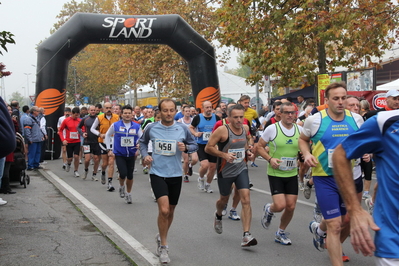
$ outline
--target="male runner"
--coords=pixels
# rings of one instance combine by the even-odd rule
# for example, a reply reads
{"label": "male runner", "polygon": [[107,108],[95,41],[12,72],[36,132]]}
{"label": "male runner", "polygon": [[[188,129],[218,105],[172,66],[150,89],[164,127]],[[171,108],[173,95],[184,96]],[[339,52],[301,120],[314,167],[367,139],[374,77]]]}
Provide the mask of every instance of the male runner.
{"label": "male runner", "polygon": [[92,105],[88,107],[89,116],[87,116],[81,120],[77,128],[79,133],[84,139],[83,146],[83,150],[85,158],[84,165],[84,174],[83,179],[86,180],[88,173],[88,169],[90,162],[92,154],[93,156],[94,162],[92,178],[93,181],[98,181],[97,175],[96,176],[100,160],[101,151],[98,143],[98,139],[97,135],[93,134],[90,130],[93,124],[97,117],[96,112],[95,106]]}
{"label": "male runner", "polygon": [[115,158],[113,154],[109,154],[106,145],[104,141],[106,133],[111,125],[119,120],[119,116],[112,113],[112,105],[109,101],[104,104],[104,113],[99,115],[98,115],[91,128],[91,132],[97,136],[98,136],[98,140],[101,151],[102,163],[102,170],[101,181],[103,185],[106,183],[105,176],[105,172],[108,166],[108,183],[107,190],[111,192],[115,190],[112,184],[113,175],[114,171],[114,160]]}
{"label": "male runner", "polygon": [[[285,231],[293,216],[298,195],[298,174],[297,157],[299,149],[298,145],[298,141],[302,128],[294,123],[296,119],[296,111],[294,105],[289,102],[280,105],[281,121],[267,127],[262,135],[258,144],[257,151],[263,158],[269,162],[267,171],[273,203],[267,203],[264,207],[261,220],[262,226],[266,229],[268,229],[275,212],[283,212],[278,230],[275,235],[275,242],[285,245],[291,245],[291,241],[288,237]],[[269,142],[269,153],[264,149]]]}
{"label": "male runner", "polygon": [[[214,193],[210,185],[213,179],[216,169],[217,156],[216,157],[205,152],[205,147],[211,135],[213,127],[220,118],[212,113],[212,103],[209,101],[204,101],[202,104],[203,109],[203,113],[195,116],[189,128],[191,133],[197,138],[198,148],[198,156],[200,161],[200,165],[198,183],[198,188],[208,193]],[[208,177],[205,183],[205,174]]]}
{"label": "male runner", "polygon": [[[304,158],[305,163],[312,167],[313,179],[315,186],[316,197],[324,218],[320,224],[314,221],[311,222],[309,228],[313,235],[313,241],[315,246],[319,251],[323,251],[325,247],[324,241],[326,236],[326,231],[328,231],[327,243],[330,260],[333,265],[342,265],[342,247],[340,241],[341,225],[343,224],[346,211],[333,176],[332,165],[332,155],[337,145],[341,143],[343,139],[357,130],[363,122],[362,117],[345,109],[347,92],[345,83],[344,82],[330,84],[325,91],[326,104],[328,107],[306,119],[299,141],[299,146]],[[310,140],[313,142],[313,150],[311,155],[309,145]]]}
{"label": "male runner", "polygon": [[214,228],[217,234],[223,233],[222,222],[222,212],[229,199],[233,182],[239,191],[242,207],[241,218],[244,232],[241,244],[242,248],[257,245],[257,240],[249,233],[251,222],[252,212],[250,204],[250,195],[248,170],[246,160],[255,155],[248,150],[247,137],[247,133],[249,129],[248,125],[243,125],[244,115],[244,107],[238,104],[228,108],[228,114],[229,124],[219,127],[211,136],[205,148],[205,152],[218,157],[218,178],[217,180],[220,193],[220,197],[216,204],[216,210],[214,220]]}
{"label": "male runner", "polygon": [[[174,212],[180,196],[182,181],[182,173],[181,154],[185,151],[189,153],[197,151],[197,145],[192,135],[184,124],[174,122],[174,117],[176,113],[176,103],[170,99],[162,99],[158,105],[161,115],[161,122],[149,124],[139,142],[140,146],[140,150],[144,163],[152,165],[150,172],[151,186],[157,201],[159,213],[158,218],[158,225],[159,233],[156,237],[157,247],[157,254],[160,258],[160,263],[169,263],[170,259],[168,254],[167,235],[173,220]],[[148,144],[151,139],[153,147],[152,157],[148,153]]]}

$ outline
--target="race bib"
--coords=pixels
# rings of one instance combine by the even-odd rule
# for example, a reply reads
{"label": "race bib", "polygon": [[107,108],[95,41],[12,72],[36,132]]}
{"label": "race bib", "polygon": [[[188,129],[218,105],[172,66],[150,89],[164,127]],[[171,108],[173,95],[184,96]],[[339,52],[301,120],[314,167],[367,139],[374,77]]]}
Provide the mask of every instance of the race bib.
{"label": "race bib", "polygon": [[155,153],[158,154],[168,156],[172,156],[176,154],[176,150],[177,146],[176,144],[176,140],[171,140],[155,139]]}
{"label": "race bib", "polygon": [[245,157],[245,148],[241,148],[239,149],[228,149],[228,153],[234,153],[236,157],[236,159],[231,163],[239,163],[243,161]]}
{"label": "race bib", "polygon": [[204,141],[208,141],[212,132],[203,132],[203,135],[202,136]]}
{"label": "race bib", "polygon": [[328,149],[328,166],[329,168],[333,168],[332,156],[334,151],[334,149]]}
{"label": "race bib", "polygon": [[134,145],[134,137],[121,137],[121,144],[120,142],[121,147],[133,147]]}
{"label": "race bib", "polygon": [[83,149],[84,153],[90,153],[90,145],[83,145]]}
{"label": "race bib", "polygon": [[78,132],[70,132],[70,139],[79,139],[79,137]]}
{"label": "race bib", "polygon": [[294,169],[297,168],[297,157],[281,157],[282,162],[280,164],[279,169],[285,171],[289,171]]}

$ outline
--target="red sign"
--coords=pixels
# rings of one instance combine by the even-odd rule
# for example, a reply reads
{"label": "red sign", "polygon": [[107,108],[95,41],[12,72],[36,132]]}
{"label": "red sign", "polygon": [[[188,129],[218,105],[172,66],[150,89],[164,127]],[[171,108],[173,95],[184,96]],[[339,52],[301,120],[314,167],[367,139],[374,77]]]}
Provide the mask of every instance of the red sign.
{"label": "red sign", "polygon": [[74,95],[76,100],[79,100],[80,99],[80,95],[82,94],[77,93],[75,94]]}
{"label": "red sign", "polygon": [[33,103],[34,102],[35,102],[36,95],[30,95],[29,97]]}
{"label": "red sign", "polygon": [[109,97],[108,95],[104,97],[104,102],[110,102],[110,95]]}

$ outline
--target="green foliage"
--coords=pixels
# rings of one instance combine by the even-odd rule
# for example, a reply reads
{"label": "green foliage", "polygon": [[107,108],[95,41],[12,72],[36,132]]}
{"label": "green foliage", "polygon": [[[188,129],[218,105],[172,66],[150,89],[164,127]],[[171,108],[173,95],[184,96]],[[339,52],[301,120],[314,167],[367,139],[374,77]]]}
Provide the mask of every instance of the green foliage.
{"label": "green foliage", "polygon": [[253,71],[248,80],[253,84],[260,80],[263,75],[272,75],[278,77],[282,86],[298,86],[303,77],[312,82],[317,73],[333,72],[337,67],[344,67],[354,69],[364,66],[364,61],[368,61],[368,67],[377,66],[380,62],[371,61],[372,57],[381,58],[384,50],[390,48],[398,36],[398,6],[386,0],[349,1],[329,0],[318,1],[278,0],[266,1],[262,0],[221,0],[221,6],[217,11],[220,29],[217,36],[222,45],[233,46],[244,52],[242,64],[250,67]]}

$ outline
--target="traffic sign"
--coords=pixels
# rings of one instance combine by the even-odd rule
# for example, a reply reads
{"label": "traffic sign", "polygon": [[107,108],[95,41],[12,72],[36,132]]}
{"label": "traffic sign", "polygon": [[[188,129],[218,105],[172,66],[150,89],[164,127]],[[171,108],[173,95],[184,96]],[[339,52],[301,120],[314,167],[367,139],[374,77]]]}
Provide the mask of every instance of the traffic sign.
{"label": "traffic sign", "polygon": [[35,101],[36,95],[30,95],[29,98],[30,98],[32,103],[36,102]]}
{"label": "traffic sign", "polygon": [[74,94],[76,100],[79,100],[81,95],[80,93],[75,93],[77,94]]}
{"label": "traffic sign", "polygon": [[80,106],[81,104],[81,103],[78,99],[75,104],[77,105],[75,106]]}

